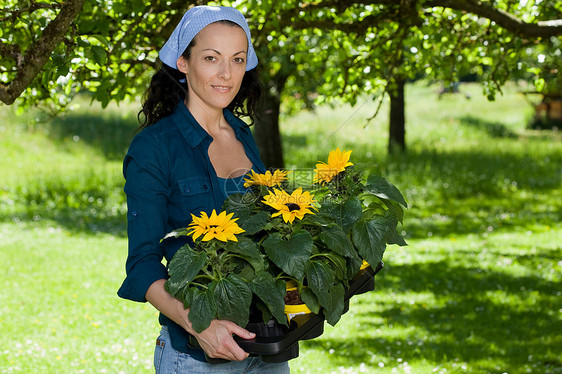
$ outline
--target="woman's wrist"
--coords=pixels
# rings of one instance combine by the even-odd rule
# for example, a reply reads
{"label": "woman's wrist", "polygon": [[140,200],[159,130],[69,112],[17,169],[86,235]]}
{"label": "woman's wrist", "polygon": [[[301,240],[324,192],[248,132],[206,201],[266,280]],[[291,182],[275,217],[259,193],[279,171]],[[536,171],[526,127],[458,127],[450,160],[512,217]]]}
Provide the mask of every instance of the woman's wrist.
{"label": "woman's wrist", "polygon": [[175,300],[178,319],[178,321],[174,321],[177,323],[189,333],[193,335],[194,335],[195,332],[192,327],[188,317],[189,311],[189,309],[185,309],[183,303],[180,301],[172,297]]}

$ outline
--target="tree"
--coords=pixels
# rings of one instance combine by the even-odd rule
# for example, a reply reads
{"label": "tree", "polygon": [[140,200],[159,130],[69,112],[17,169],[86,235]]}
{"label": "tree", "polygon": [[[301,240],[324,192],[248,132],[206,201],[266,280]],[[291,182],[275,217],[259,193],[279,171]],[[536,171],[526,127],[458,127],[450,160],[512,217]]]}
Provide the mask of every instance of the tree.
{"label": "tree", "polygon": [[[93,99],[105,106],[112,100],[119,102],[126,99],[133,99],[143,93],[147,85],[147,79],[157,65],[157,52],[154,47],[163,44],[190,4],[177,0],[169,2],[144,0],[124,0],[109,2],[98,0],[67,0],[63,2],[40,3],[33,0],[7,0],[4,6],[0,36],[3,42],[0,52],[0,100],[9,105],[21,96],[26,105],[42,104],[59,111],[82,89],[92,93]],[[68,19],[73,14],[77,14],[70,26],[50,27],[58,24],[58,18]],[[36,55],[40,51],[41,61],[27,57]],[[32,77],[30,71],[37,74]]]}
{"label": "tree", "polygon": [[[525,75],[534,78],[539,89],[548,75],[559,77],[562,27],[562,5],[556,1],[522,0],[517,2],[506,0],[485,1],[469,0],[324,0],[308,3],[292,0],[276,1],[238,0],[235,5],[249,17],[266,88],[265,104],[257,119],[256,136],[264,161],[271,166],[283,166],[279,119],[282,103],[293,109],[305,108],[336,99],[354,104],[360,95],[371,95],[379,101],[385,91],[391,99],[391,117],[389,151],[405,149],[403,82],[422,76],[449,82],[468,72],[476,73],[482,77],[484,92],[491,100],[509,77]],[[137,97],[145,90],[148,76],[157,62],[156,47],[162,45],[187,8],[207,1],[186,3],[182,1],[118,0],[111,2],[96,0],[71,0],[50,3],[5,0],[2,21],[0,56],[0,100],[11,105],[19,96],[29,105],[42,102],[56,108],[64,107],[76,92],[85,89],[93,93],[93,98],[105,105],[111,100],[120,101]],[[524,56],[540,49],[541,59],[530,60]]]}
{"label": "tree", "polygon": [[[383,91],[390,97],[391,105],[389,137],[389,151],[405,150],[404,81],[422,76],[448,83],[456,81],[464,74],[475,73],[482,78],[484,92],[491,100],[508,78],[525,75],[534,78],[538,84],[549,74],[559,75],[561,61],[560,37],[562,33],[562,21],[540,21],[561,17],[562,6],[553,2],[520,2],[446,1],[348,1],[328,0],[294,7],[286,1],[261,12],[277,13],[277,34],[287,39],[300,34],[305,38],[308,49],[302,50],[295,41],[281,51],[292,56],[294,71],[284,88],[286,95],[297,91],[305,108],[309,92],[321,94],[320,100],[330,100],[335,97],[353,104],[362,93],[381,100]],[[539,48],[548,64],[521,58]],[[316,77],[316,83],[304,77]],[[277,40],[270,37],[270,46]]]}

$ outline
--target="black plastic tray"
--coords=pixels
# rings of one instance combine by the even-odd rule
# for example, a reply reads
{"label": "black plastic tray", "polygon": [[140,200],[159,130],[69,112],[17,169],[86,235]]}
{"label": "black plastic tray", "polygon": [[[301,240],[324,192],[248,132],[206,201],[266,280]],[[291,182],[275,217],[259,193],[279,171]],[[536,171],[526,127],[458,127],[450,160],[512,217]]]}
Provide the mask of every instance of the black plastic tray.
{"label": "black plastic tray", "polygon": [[[299,348],[298,341],[313,339],[323,334],[325,317],[320,314],[313,314],[310,319],[298,327],[294,322],[288,327],[281,325],[272,321],[268,324],[260,323],[251,323],[245,328],[257,334],[254,339],[244,339],[235,337],[237,344],[252,356],[261,356],[262,360],[266,362],[283,362],[298,357],[299,353]],[[374,270],[371,266],[364,269],[351,281],[349,289],[347,289],[344,297],[346,303],[344,313],[348,312],[349,306],[349,300],[352,296],[370,291],[374,289],[374,276],[384,267],[381,261]],[[206,356],[208,362],[212,364],[217,364],[227,362],[226,360],[210,358]],[[197,341],[194,338],[189,341],[193,347],[198,347]]]}

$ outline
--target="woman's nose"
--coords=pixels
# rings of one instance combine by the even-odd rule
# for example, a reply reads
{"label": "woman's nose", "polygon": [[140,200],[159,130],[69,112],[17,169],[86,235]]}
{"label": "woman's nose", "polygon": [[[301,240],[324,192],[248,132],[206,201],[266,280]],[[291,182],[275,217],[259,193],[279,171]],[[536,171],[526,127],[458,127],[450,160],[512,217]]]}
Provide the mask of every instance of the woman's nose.
{"label": "woman's nose", "polygon": [[226,62],[221,63],[220,68],[219,76],[223,79],[227,80],[230,79],[231,75],[231,67],[229,63],[229,62],[224,61]]}

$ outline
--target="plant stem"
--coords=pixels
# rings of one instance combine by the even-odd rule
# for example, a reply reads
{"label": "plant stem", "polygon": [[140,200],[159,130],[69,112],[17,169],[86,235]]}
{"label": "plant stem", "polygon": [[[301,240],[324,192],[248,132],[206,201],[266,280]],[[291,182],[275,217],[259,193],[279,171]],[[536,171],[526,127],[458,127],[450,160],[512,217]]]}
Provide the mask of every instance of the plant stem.
{"label": "plant stem", "polygon": [[192,281],[191,284],[192,285],[200,287],[206,289],[208,289],[208,286],[195,282]]}
{"label": "plant stem", "polygon": [[208,279],[212,281],[217,279],[211,275],[203,274],[202,275],[198,275],[193,279]]}

